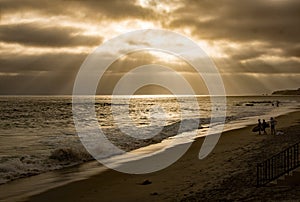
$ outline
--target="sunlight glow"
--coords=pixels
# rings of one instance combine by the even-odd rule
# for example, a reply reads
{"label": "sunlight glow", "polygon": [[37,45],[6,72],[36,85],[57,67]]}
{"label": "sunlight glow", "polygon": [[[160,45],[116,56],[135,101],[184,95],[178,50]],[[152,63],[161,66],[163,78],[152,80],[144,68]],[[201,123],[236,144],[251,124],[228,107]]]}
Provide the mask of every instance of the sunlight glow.
{"label": "sunlight glow", "polygon": [[256,58],[253,58],[241,61],[243,62],[240,62],[244,64],[248,62],[259,61],[259,60],[272,65],[272,64],[275,65],[279,63],[289,62],[293,61],[298,62],[300,62],[300,58],[294,57],[284,57],[273,55],[263,55]]}
{"label": "sunlight glow", "polygon": [[[119,21],[102,21],[96,24],[94,23],[75,21],[60,16],[50,17],[41,16],[34,12],[25,12],[21,15],[6,15],[2,20],[1,24],[29,23],[35,23],[42,24],[46,26],[50,24],[53,26],[68,27],[72,27],[79,30],[71,34],[74,36],[81,35],[87,36],[100,37],[105,41],[124,33],[140,29],[162,28],[160,22],[140,20],[141,19],[130,19]],[[76,47],[76,50],[72,47],[68,48],[68,47],[63,48],[57,47],[32,47],[24,46],[19,44],[7,43],[0,43],[1,48],[0,53],[4,52],[13,54],[23,52],[28,55],[39,54],[54,52],[81,53],[89,53],[95,47],[101,44],[97,44],[93,47]],[[225,54],[219,49],[217,45],[207,42],[203,40],[196,41],[201,48],[210,56],[215,57],[221,57]],[[156,3],[151,6],[159,6],[166,10],[172,10],[173,8],[171,4],[165,5],[163,2],[158,5]],[[190,29],[186,28],[178,33],[182,33],[192,39],[191,33]],[[140,4],[143,6],[150,4],[151,2],[147,0],[140,0]],[[166,60],[171,60],[167,58],[169,57],[165,57]]]}
{"label": "sunlight glow", "polygon": [[31,55],[53,54],[66,53],[74,54],[78,54],[82,53],[83,54],[87,54],[91,52],[94,48],[95,47],[86,47],[81,46],[74,48],[72,47],[68,48],[64,47],[62,48],[54,47],[56,48],[46,47],[36,47],[30,46],[30,47],[15,43],[6,43],[0,42],[0,54],[4,55],[8,55],[10,54],[12,55],[17,54],[30,56]]}
{"label": "sunlight glow", "polygon": [[161,13],[169,13],[173,11],[182,6],[182,5],[181,1],[162,1],[144,0],[138,0],[137,3],[139,5],[144,8],[149,8],[156,11],[156,12]]}
{"label": "sunlight glow", "polygon": [[10,72],[0,72],[0,77],[3,76],[16,76],[20,75],[20,73]]}
{"label": "sunlight glow", "polygon": [[137,30],[139,29],[143,29],[160,28],[160,25],[156,23],[148,21],[138,20],[122,20],[124,21],[116,22],[112,22],[108,23],[102,31],[103,36],[105,39],[106,40],[110,39],[124,33]]}

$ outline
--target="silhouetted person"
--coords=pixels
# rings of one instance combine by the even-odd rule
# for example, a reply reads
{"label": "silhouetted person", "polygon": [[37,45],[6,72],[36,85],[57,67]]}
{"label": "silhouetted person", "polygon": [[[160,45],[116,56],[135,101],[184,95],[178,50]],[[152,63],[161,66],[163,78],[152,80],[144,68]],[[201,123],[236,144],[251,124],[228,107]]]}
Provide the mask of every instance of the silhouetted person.
{"label": "silhouetted person", "polygon": [[272,116],[270,119],[271,133],[271,135],[276,135],[276,131],[275,126],[277,122]]}
{"label": "silhouetted person", "polygon": [[268,126],[268,124],[265,120],[264,118],[262,124],[262,129],[265,135],[266,133],[267,135],[266,129]]}
{"label": "silhouetted person", "polygon": [[262,125],[261,121],[262,120],[258,119],[258,129],[259,135],[261,135]]}

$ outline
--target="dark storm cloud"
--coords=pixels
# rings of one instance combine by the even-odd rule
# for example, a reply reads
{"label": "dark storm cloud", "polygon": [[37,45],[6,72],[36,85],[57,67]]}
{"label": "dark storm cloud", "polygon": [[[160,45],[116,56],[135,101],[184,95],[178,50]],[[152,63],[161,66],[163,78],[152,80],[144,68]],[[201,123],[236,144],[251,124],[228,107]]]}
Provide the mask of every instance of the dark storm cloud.
{"label": "dark storm cloud", "polygon": [[195,36],[203,39],[214,40],[218,40],[222,39],[239,42],[248,41],[252,41],[283,42],[290,42],[292,43],[299,42],[300,26],[298,26],[300,17],[300,2],[295,0],[276,1],[268,0],[263,1],[259,0],[248,1],[218,0],[212,2],[204,1],[200,1],[186,0],[185,6],[174,12],[175,19],[170,22],[170,27],[176,28],[181,27],[191,27]]}
{"label": "dark storm cloud", "polygon": [[153,10],[136,5],[134,0],[129,0],[69,0],[46,0],[42,1],[30,0],[1,0],[0,5],[3,13],[20,12],[33,11],[42,14],[51,16],[52,15],[59,15],[76,16],[79,12],[79,15],[87,20],[96,20],[102,17],[113,19],[136,18],[153,18],[155,16]]}
{"label": "dark storm cloud", "polygon": [[[152,18],[156,16],[152,9],[144,8],[140,6],[135,4],[135,1],[131,0],[102,0],[98,1],[94,0],[78,1],[75,0],[73,3],[77,6],[86,10],[86,15],[89,15],[89,13],[97,13],[102,16],[105,16],[106,18],[115,19],[133,18],[148,19]],[[72,0],[68,0],[66,1],[72,2]]]}
{"label": "dark storm cloud", "polygon": [[38,23],[22,23],[18,24],[12,24],[0,25],[0,41],[11,43],[17,43],[30,46],[44,46],[55,47],[78,46],[90,46],[99,45],[102,41],[101,37],[87,36],[80,34],[81,29],[68,26],[56,26]]}
{"label": "dark storm cloud", "polygon": [[[247,79],[253,72],[253,75],[263,75],[268,76],[277,75],[278,80],[288,78],[279,76],[281,74],[293,74],[299,77],[300,65],[300,60],[294,59],[300,56],[300,43],[299,39],[300,33],[300,28],[299,24],[300,18],[300,1],[294,0],[256,0],[250,1],[218,0],[213,1],[205,0],[201,1],[185,0],[183,6],[175,11],[169,21],[169,23],[164,23],[167,27],[176,29],[187,28],[191,29],[193,37],[209,41],[217,44],[221,41],[221,48],[227,56],[226,60],[223,58],[215,59],[218,67],[222,73],[230,73],[225,78],[229,78],[237,73],[243,73],[248,74]],[[253,83],[254,79],[250,79],[247,83]],[[261,77],[253,77],[259,80]],[[286,79],[285,83],[290,83]]]}
{"label": "dark storm cloud", "polygon": [[[140,19],[160,24],[169,29],[173,29],[182,33],[184,28],[190,28],[192,35],[192,39],[201,39],[218,46],[219,49],[224,51],[226,58],[215,58],[217,66],[224,77],[225,83],[231,88],[233,93],[252,93],[291,86],[298,87],[300,70],[300,45],[299,41],[300,31],[299,21],[300,17],[300,0],[255,0],[251,1],[241,0],[184,0],[177,3],[178,8],[170,13],[162,12],[151,8],[145,8],[138,5],[132,0],[128,1],[120,0],[46,0],[42,1],[30,0],[0,0],[0,15],[2,15],[0,27],[0,41],[7,52],[2,51],[0,59],[0,94],[71,94],[74,79],[79,68],[87,54],[64,53],[65,48],[70,52],[78,46],[95,46],[103,42],[101,38],[82,34],[85,29],[77,26],[87,24],[98,29],[102,22],[105,24],[112,23],[112,28],[127,19],[129,23],[123,26],[131,29],[130,24]],[[110,93],[113,88],[112,81],[116,82],[126,71],[138,65],[148,64],[156,60],[150,56],[139,57],[142,61],[128,59],[112,65],[103,81],[105,87],[100,92]],[[10,44],[17,43],[22,45],[23,50],[29,47],[37,50],[30,53],[10,54],[10,47],[16,48],[11,52],[17,53],[17,47]],[[184,73],[188,68],[174,64],[174,69]],[[127,43],[132,46],[136,45],[134,40]],[[171,62],[167,62],[166,66],[172,66]],[[50,24],[41,24],[46,21]],[[53,51],[49,55],[49,49]]]}
{"label": "dark storm cloud", "polygon": [[64,5],[65,3],[64,1],[56,0],[44,0],[40,1],[30,0],[1,0],[0,5],[2,15],[3,14],[20,13],[28,11],[33,11],[41,13],[56,14],[58,14],[66,8]]}
{"label": "dark storm cloud", "polygon": [[266,49],[267,48],[259,47],[261,46],[254,48],[250,46],[246,47],[243,47],[243,48],[242,52],[241,50],[233,49],[226,47],[224,49],[225,53],[230,55],[232,59],[236,60],[240,60],[256,58],[264,54]]}
{"label": "dark storm cloud", "polygon": [[299,57],[300,59],[300,43],[295,45],[290,44],[288,48],[287,46],[283,52],[283,55],[286,56]]}
{"label": "dark storm cloud", "polygon": [[0,40],[9,43],[18,43],[35,46],[49,46],[53,47],[68,46],[74,46],[83,45],[87,46],[100,44],[102,40],[101,38],[93,36],[88,36],[80,34],[84,30],[77,27],[67,26],[60,26],[56,24],[60,21],[49,20],[49,24],[35,20],[35,17],[44,18],[60,17],[62,19],[70,21],[71,20],[83,23],[92,23],[96,22],[98,23],[104,19],[109,21],[129,19],[131,18],[138,19],[144,19],[148,18],[153,20],[156,15],[153,10],[136,5],[134,1],[110,0],[111,1],[101,0],[103,1],[87,0],[83,1],[79,0],[46,0],[42,1],[28,0],[2,0],[0,3],[1,13],[3,17],[13,14],[18,16],[20,19],[26,13],[31,13],[33,21],[30,23],[17,23],[13,24],[3,23],[0,27]]}

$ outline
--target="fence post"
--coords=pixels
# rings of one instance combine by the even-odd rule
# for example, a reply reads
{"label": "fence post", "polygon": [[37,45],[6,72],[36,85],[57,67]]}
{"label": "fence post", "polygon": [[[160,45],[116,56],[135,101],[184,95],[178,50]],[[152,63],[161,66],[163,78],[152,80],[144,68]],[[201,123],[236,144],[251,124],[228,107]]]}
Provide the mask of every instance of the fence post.
{"label": "fence post", "polygon": [[298,166],[298,161],[299,157],[297,156],[299,156],[298,152],[298,148],[299,144],[298,143],[295,147],[295,166]]}
{"label": "fence post", "polygon": [[299,148],[300,142],[299,142],[295,144],[266,160],[261,163],[257,163],[257,182],[256,186],[258,187],[268,183],[284,174],[289,173],[293,169],[297,168],[300,164],[300,157]]}
{"label": "fence post", "polygon": [[260,167],[259,169],[260,163],[257,163],[257,187],[261,186],[260,185]]}

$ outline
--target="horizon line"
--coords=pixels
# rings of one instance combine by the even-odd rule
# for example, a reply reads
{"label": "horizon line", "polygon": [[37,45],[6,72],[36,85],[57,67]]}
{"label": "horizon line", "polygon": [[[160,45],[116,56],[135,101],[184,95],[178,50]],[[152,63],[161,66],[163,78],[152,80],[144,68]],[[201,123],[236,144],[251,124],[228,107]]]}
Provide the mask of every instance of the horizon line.
{"label": "horizon line", "polygon": [[17,96],[24,97],[39,97],[43,96],[48,97],[57,97],[62,96],[62,97],[66,96],[70,97],[77,96],[116,96],[124,97],[126,96],[141,97],[145,97],[149,96],[149,97],[153,96],[162,97],[170,97],[181,96],[185,97],[190,96],[197,96],[201,97],[201,96],[205,97],[214,96],[289,96],[287,95],[282,95],[264,94],[233,94],[219,95],[201,94],[192,95],[190,94],[180,94],[176,95],[172,94],[145,94],[129,95],[123,94],[125,95],[119,94],[121,95],[103,94],[92,95],[84,94],[80,95],[66,94],[0,94],[0,97],[19,97]]}

